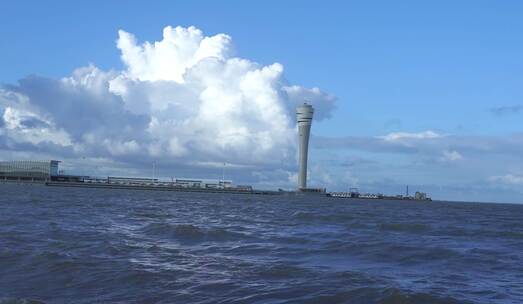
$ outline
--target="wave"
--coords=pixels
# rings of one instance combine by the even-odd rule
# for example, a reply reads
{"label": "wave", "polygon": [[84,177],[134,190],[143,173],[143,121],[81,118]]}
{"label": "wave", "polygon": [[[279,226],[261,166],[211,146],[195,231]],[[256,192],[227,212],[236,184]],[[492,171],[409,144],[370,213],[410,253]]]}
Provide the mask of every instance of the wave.
{"label": "wave", "polygon": [[308,270],[304,268],[296,266],[283,264],[277,264],[267,267],[265,267],[261,270],[255,274],[259,276],[263,279],[286,279],[298,277],[303,277],[310,273]]}
{"label": "wave", "polygon": [[409,252],[398,254],[396,259],[403,265],[409,265],[424,264],[436,262],[443,262],[447,263],[451,261],[449,260],[456,259],[462,257],[462,254],[454,250],[449,249],[445,248],[435,247],[429,247],[427,248],[423,248],[412,250]]}
{"label": "wave", "polygon": [[36,300],[30,299],[0,299],[0,304],[45,304],[44,302]]}
{"label": "wave", "polygon": [[434,246],[421,246],[405,245],[400,243],[378,242],[347,242],[340,240],[333,240],[325,243],[321,248],[313,250],[309,250],[311,254],[331,254],[335,252],[340,255],[346,255],[355,256],[370,261],[399,264],[403,266],[424,264],[428,263],[445,262],[452,262],[458,260],[463,257],[463,253],[452,249]]}
{"label": "wave", "polygon": [[292,212],[291,217],[299,220],[314,221],[326,222],[333,223],[344,223],[358,218],[354,215],[348,214],[323,214],[308,212],[301,211],[297,211],[293,213]]}
{"label": "wave", "polygon": [[384,297],[378,300],[377,304],[415,304],[419,303],[428,304],[464,304],[469,302],[467,302],[450,297],[442,296],[438,296],[426,293],[409,293],[403,292],[397,289],[390,289],[386,291]]}
{"label": "wave", "polygon": [[421,292],[413,293],[395,288],[387,288],[385,289],[373,287],[363,287],[330,294],[321,294],[319,295],[306,297],[297,301],[288,301],[291,303],[337,303],[364,304],[440,304],[466,304],[471,302],[446,296],[435,295]]}
{"label": "wave", "polygon": [[429,225],[421,223],[383,223],[378,225],[379,229],[385,231],[409,232],[412,233],[424,233],[432,229],[433,228]]}
{"label": "wave", "polygon": [[438,230],[437,233],[439,235],[451,236],[456,237],[472,237],[479,238],[483,237],[488,238],[494,238],[519,239],[523,239],[523,231],[519,231],[514,229],[515,228],[510,229],[508,228],[503,230],[499,229],[492,229],[473,227],[460,227],[449,225]]}
{"label": "wave", "polygon": [[237,232],[232,232],[220,227],[218,228],[203,228],[190,224],[180,224],[158,223],[153,223],[147,225],[140,230],[147,235],[157,236],[155,237],[173,238],[182,240],[203,241],[227,241],[245,238],[248,236]]}

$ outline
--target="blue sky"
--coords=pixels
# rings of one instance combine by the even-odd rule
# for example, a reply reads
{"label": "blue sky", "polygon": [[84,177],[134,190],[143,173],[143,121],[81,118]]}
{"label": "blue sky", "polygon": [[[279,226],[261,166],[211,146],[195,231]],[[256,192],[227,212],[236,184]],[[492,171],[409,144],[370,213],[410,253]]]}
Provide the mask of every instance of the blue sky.
{"label": "blue sky", "polygon": [[[265,1],[257,3],[242,1],[156,1],[145,4],[141,2],[94,1],[73,3],[66,1],[43,2],[18,1],[4,3],[0,12],[0,82],[26,94],[36,86],[19,87],[18,81],[31,75],[56,80],[70,76],[74,70],[91,64],[102,71],[125,71],[127,67],[116,44],[119,29],[133,34],[139,43],[160,41],[165,26],[197,27],[206,37],[224,33],[231,37],[234,47],[233,57],[245,58],[264,67],[278,61],[284,68],[284,81],[307,88],[315,87],[336,98],[335,107],[328,112],[331,118],[314,122],[311,157],[312,176],[326,175],[324,179],[310,179],[312,183],[327,185],[339,191],[353,183],[364,191],[400,192],[406,183],[444,199],[523,202],[523,177],[521,132],[523,113],[523,36],[523,3],[519,1],[441,1],[426,3],[411,1]],[[255,163],[259,176],[231,169],[230,176],[266,187],[281,183],[289,187],[293,184],[271,175],[277,166]],[[85,157],[117,162],[120,168],[146,166],[134,161],[132,156],[108,156],[92,152]],[[26,150],[37,155],[76,159],[78,155],[49,148],[25,146]],[[214,174],[212,169],[180,168],[180,162],[166,162],[167,167],[187,173]],[[29,157],[22,148],[5,144],[3,158]],[[201,161],[234,162],[219,156],[215,159],[207,155]],[[286,166],[284,171],[292,171],[292,166]]]}

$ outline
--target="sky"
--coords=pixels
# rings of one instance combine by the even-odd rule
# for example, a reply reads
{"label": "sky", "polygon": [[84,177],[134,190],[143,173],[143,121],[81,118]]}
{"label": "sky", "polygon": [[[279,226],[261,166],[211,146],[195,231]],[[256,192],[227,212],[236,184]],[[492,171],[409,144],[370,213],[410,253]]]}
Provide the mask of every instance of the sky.
{"label": "sky", "polygon": [[403,194],[407,184],[411,191],[424,191],[435,199],[452,200],[523,203],[523,22],[523,1],[306,1],[156,1],[98,1],[70,2],[8,1],[0,9],[0,159],[59,159],[66,174],[220,178],[223,174],[237,184],[251,184],[262,189],[292,189],[296,186],[297,158],[294,107],[307,99],[316,108],[309,155],[309,185],[342,192],[356,186],[360,192]]}

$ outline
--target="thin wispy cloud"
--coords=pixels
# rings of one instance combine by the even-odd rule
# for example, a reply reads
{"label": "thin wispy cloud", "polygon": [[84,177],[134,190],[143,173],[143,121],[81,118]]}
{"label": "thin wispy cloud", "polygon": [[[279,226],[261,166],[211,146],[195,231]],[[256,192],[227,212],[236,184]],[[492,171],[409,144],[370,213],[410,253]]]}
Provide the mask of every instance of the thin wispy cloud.
{"label": "thin wispy cloud", "polygon": [[493,176],[489,178],[490,181],[495,182],[499,182],[504,184],[520,186],[523,186],[523,175],[507,174],[505,175],[497,176]]}
{"label": "thin wispy cloud", "polygon": [[512,106],[504,106],[491,108],[490,111],[493,115],[498,116],[504,116],[521,113],[523,109],[523,106],[521,105],[514,105]]}

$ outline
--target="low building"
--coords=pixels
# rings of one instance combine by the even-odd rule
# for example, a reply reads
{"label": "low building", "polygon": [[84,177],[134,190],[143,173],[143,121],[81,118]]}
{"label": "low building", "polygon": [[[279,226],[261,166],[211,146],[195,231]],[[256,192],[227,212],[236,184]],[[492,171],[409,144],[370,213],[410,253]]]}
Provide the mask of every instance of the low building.
{"label": "low building", "polygon": [[145,185],[154,184],[158,183],[158,179],[154,178],[144,178],[124,177],[113,177],[109,176],[106,181],[111,184],[115,184],[134,185]]}
{"label": "low building", "polygon": [[213,180],[201,179],[181,178],[177,178],[174,180],[174,184],[177,185],[184,187],[193,188],[203,188],[216,189],[231,188],[232,186],[232,181],[230,180]]}
{"label": "low building", "polygon": [[174,184],[179,185],[184,187],[199,188],[202,186],[203,182],[202,180],[198,179],[179,178],[177,178],[174,180]]}
{"label": "low building", "polygon": [[88,176],[83,178],[83,182],[88,183],[108,183],[108,178],[100,177],[94,177]]}
{"label": "low building", "polygon": [[416,192],[414,198],[414,199],[419,200],[427,200],[427,194],[422,192]]}
{"label": "low building", "polygon": [[326,193],[326,188],[302,188],[298,189],[298,192],[313,193],[319,193],[323,194]]}
{"label": "low building", "polygon": [[51,176],[51,180],[53,181],[64,182],[84,182],[86,178],[90,178],[87,176],[69,175],[65,175],[61,174],[56,176]]}
{"label": "low building", "polygon": [[59,175],[58,172],[58,167],[59,161],[53,160],[47,161],[0,161],[0,179],[9,180],[32,181],[45,181],[50,180],[54,177]]}
{"label": "low building", "polygon": [[242,191],[252,191],[253,189],[251,185],[238,185],[234,188],[237,190]]}

